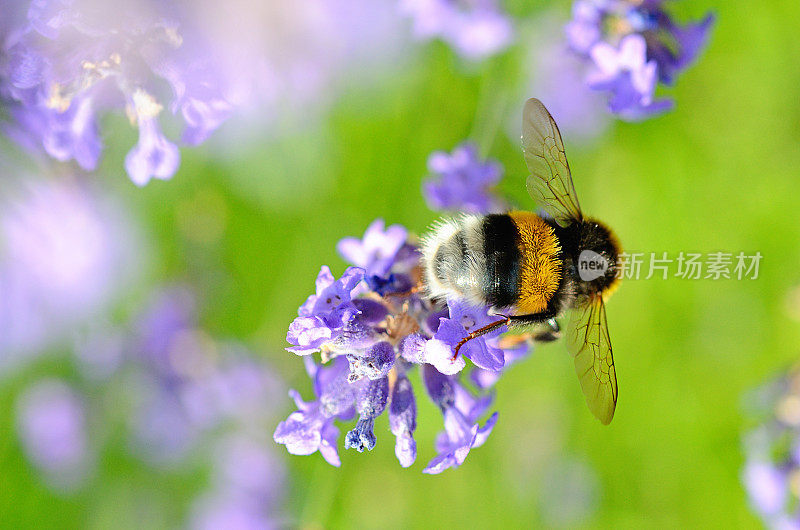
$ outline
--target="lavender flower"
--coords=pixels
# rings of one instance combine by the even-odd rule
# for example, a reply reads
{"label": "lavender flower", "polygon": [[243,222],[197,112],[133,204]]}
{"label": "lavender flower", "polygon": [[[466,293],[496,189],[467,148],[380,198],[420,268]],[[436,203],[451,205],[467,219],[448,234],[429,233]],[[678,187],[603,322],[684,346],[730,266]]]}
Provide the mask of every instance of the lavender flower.
{"label": "lavender flower", "polygon": [[660,113],[673,107],[671,101],[654,99],[657,82],[672,86],[677,75],[694,62],[707,40],[713,17],[710,13],[701,21],[683,26],[676,24],[663,6],[664,0],[635,1],[631,0],[577,0],[573,5],[573,17],[565,29],[570,47],[593,68],[587,80],[590,88],[609,93],[609,111],[625,119],[636,120]]}
{"label": "lavender flower", "polygon": [[323,266],[316,280],[316,294],[310,296],[298,311],[298,317],[291,323],[286,340],[296,347],[286,349],[300,355],[306,355],[320,350],[323,345],[333,345],[338,338],[345,338],[345,325],[352,321],[359,311],[351,301],[351,293],[364,277],[364,270],[354,267],[348,268],[340,279],[335,281],[328,266]]}
{"label": "lavender flower", "polygon": [[72,489],[80,485],[90,470],[92,457],[88,437],[86,412],[83,401],[71,388],[61,381],[53,380],[43,380],[36,383],[19,398],[18,407],[18,429],[23,447],[28,457],[43,474],[46,480],[58,489]]}
{"label": "lavender flower", "polygon": [[768,528],[797,528],[800,524],[800,514],[796,511],[800,498],[794,484],[800,471],[800,396],[799,390],[800,372],[794,370],[749,394],[747,403],[759,424],[744,436],[745,465],[741,476],[752,507],[761,517]]}
{"label": "lavender flower", "polygon": [[[457,358],[453,358],[453,347],[472,331],[498,318],[488,315],[488,307],[472,307],[456,300],[448,301],[446,306],[434,303],[419,292],[418,280],[421,276],[420,253],[409,240],[385,236],[381,220],[371,226],[363,241],[347,238],[338,246],[352,262],[383,274],[366,277],[363,269],[349,268],[340,280],[336,280],[325,266],[317,280],[317,291],[301,307],[287,337],[294,347],[288,349],[303,355],[314,389],[315,401],[304,402],[295,390],[290,393],[299,408],[275,429],[274,439],[293,454],[311,454],[318,451],[332,465],[339,466],[337,421],[349,421],[357,412],[359,421],[345,436],[345,448],[353,448],[360,452],[372,449],[377,442],[375,420],[387,410],[392,433],[396,436],[395,453],[401,465],[408,468],[416,459],[416,402],[408,372],[416,365],[420,366],[429,396],[443,411],[445,430],[436,441],[438,454],[425,469],[425,473],[436,473],[461,464],[471,449],[485,442],[497,419],[496,412],[483,423],[478,422],[491,405],[492,394],[483,390],[474,395],[459,381],[469,358],[474,365],[472,372],[485,371],[497,374],[505,365],[506,350],[499,337],[505,328],[466,343]],[[512,357],[521,357],[520,341],[507,350]],[[322,364],[317,364],[308,354],[321,350]],[[408,236],[404,228],[390,227],[398,235]]]}
{"label": "lavender flower", "polygon": [[183,287],[174,286],[157,292],[136,323],[134,336],[129,338],[129,362],[138,368],[137,373],[131,428],[134,449],[147,460],[159,463],[179,462],[205,435],[225,421],[239,421],[245,424],[263,415],[263,402],[268,399],[276,384],[260,365],[251,359],[243,348],[237,344],[214,340],[197,326],[196,302],[190,291]]}
{"label": "lavender flower", "polygon": [[340,463],[337,449],[338,429],[333,423],[336,418],[347,420],[353,416],[356,392],[358,388],[351,385],[348,381],[348,365],[344,358],[338,357],[332,361],[330,366],[319,366],[312,362],[306,362],[307,369],[314,382],[314,390],[317,400],[310,402],[304,402],[295,390],[290,393],[298,408],[287,420],[279,424],[274,434],[275,441],[285,445],[290,453],[304,455],[319,451],[328,463],[338,467]]}
{"label": "lavender flower", "polygon": [[48,181],[25,175],[25,181],[21,184],[9,176],[0,196],[0,293],[0,371],[10,365],[43,350],[47,346],[65,337],[72,330],[97,316],[115,297],[124,285],[135,280],[142,268],[145,251],[121,206],[94,188],[72,180]]}
{"label": "lavender flower", "polygon": [[[79,339],[76,354],[83,368],[78,374],[88,376],[93,391],[82,395],[61,381],[47,379],[34,383],[17,401],[17,429],[25,456],[53,489],[70,490],[85,486],[102,443],[114,438],[121,424],[126,427],[133,452],[145,465],[158,467],[159,475],[169,474],[175,466],[184,474],[189,466],[206,470],[211,482],[192,503],[188,524],[194,528],[243,527],[272,528],[285,526],[282,511],[287,476],[284,467],[265,441],[266,425],[274,425],[273,408],[277,395],[285,393],[281,383],[239,343],[216,340],[198,327],[198,303],[190,290],[182,286],[168,286],[156,292],[143,311],[123,326],[95,324],[89,337]],[[112,422],[114,433],[104,431]],[[113,478],[129,481],[129,476]]]}
{"label": "lavender flower", "polygon": [[[456,345],[471,332],[489,324],[498,319],[488,315],[485,308],[478,308],[457,300],[448,301],[450,318],[440,318],[440,323],[432,340],[428,341],[425,347],[426,357],[440,372],[451,375],[460,371],[464,364],[463,358],[458,364],[452,361],[452,353]],[[491,332],[464,343],[460,351],[463,356],[471,360],[479,368],[496,372],[504,367],[504,350],[489,345],[489,340],[497,337],[507,330],[507,326],[502,326]]]}
{"label": "lavender flower", "polygon": [[433,152],[428,159],[428,168],[433,177],[423,183],[423,193],[430,207],[435,210],[456,212],[479,213],[497,212],[504,209],[504,202],[491,192],[490,188],[497,184],[502,176],[503,167],[496,160],[479,161],[477,146],[468,142],[455,147],[451,155],[441,151]]}
{"label": "lavender flower", "polygon": [[[225,93],[229,88],[207,60],[198,60],[205,44],[201,36],[191,31],[191,20],[176,7],[145,1],[112,6],[96,0],[48,0],[31,2],[17,11],[17,16],[2,36],[8,60],[0,72],[0,95],[14,120],[15,137],[29,137],[27,144],[39,144],[51,156],[61,161],[74,159],[85,170],[96,169],[102,149],[97,119],[104,110],[124,108],[132,124],[138,126],[139,142],[126,156],[125,167],[132,181],[141,187],[152,178],[167,179],[172,177],[179,164],[178,148],[161,131],[160,116],[165,107],[182,116],[185,127],[184,141],[195,144],[202,141],[225,120],[231,109]],[[171,86],[172,94],[164,93],[159,87],[162,83]]]}
{"label": "lavender flower", "polygon": [[[145,461],[165,468],[198,460],[209,465],[210,484],[193,502],[189,521],[191,528],[242,527],[269,528],[279,526],[286,479],[285,469],[263,440],[266,424],[273,422],[271,403],[284,391],[279,381],[242,346],[234,342],[215,340],[198,327],[198,303],[192,292],[184,286],[168,286],[156,292],[134,323],[125,348],[127,368],[134,375],[123,388],[133,390],[129,427],[135,453]],[[203,455],[205,448],[213,449],[210,455]],[[202,458],[188,459],[189,455]]]}
{"label": "lavender flower", "polygon": [[495,0],[470,0],[466,1],[448,0],[400,0],[400,11],[413,19],[414,33],[420,39],[440,38],[454,48],[459,54],[468,59],[479,60],[500,52],[509,45],[513,37],[513,30],[509,17],[503,13]]}
{"label": "lavender flower", "polygon": [[519,95],[520,107],[509,122],[508,128],[510,138],[517,143],[521,135],[520,121],[518,117],[522,114],[522,103],[528,95],[534,95],[543,102],[554,117],[563,135],[575,141],[588,141],[600,135],[607,127],[610,121],[601,93],[585,89],[586,68],[580,58],[570,51],[559,38],[560,19],[551,15],[544,15],[536,24],[532,37],[528,43],[531,80],[524,93]]}
{"label": "lavender flower", "polygon": [[491,432],[497,420],[497,412],[493,413],[482,427],[474,421],[483,414],[490,404],[491,398],[476,399],[457,382],[440,373],[430,365],[426,365],[423,370],[423,378],[430,397],[441,409],[444,416],[445,431],[437,437],[436,447],[439,454],[430,462],[423,472],[431,474],[437,474],[448,468],[460,466],[472,448],[483,445]]}
{"label": "lavender flower", "polygon": [[211,490],[196,500],[193,507],[190,527],[196,529],[237,528],[268,528],[277,527],[279,523],[277,515],[280,511],[283,492],[281,487],[285,480],[285,471],[282,465],[260,441],[241,433],[222,439],[214,453]]}

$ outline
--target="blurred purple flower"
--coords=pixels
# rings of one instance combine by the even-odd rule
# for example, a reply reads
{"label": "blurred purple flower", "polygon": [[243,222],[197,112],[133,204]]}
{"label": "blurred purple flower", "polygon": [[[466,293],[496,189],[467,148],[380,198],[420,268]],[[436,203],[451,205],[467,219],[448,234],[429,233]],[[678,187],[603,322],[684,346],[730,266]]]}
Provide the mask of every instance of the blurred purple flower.
{"label": "blurred purple flower", "polygon": [[423,183],[423,194],[432,210],[473,213],[487,213],[501,211],[504,207],[503,201],[489,190],[502,178],[503,168],[497,161],[491,160],[480,162],[477,148],[474,144],[467,142],[456,147],[451,154],[440,151],[432,153],[428,160],[428,168],[433,177]]}
{"label": "blurred purple flower", "polygon": [[610,121],[604,102],[603,96],[598,92],[587,90],[585,85],[586,67],[579,57],[572,53],[559,37],[558,31],[560,18],[550,15],[544,15],[536,24],[528,44],[530,63],[531,80],[524,94],[520,94],[520,106],[517,113],[513,113],[514,119],[509,121],[510,138],[517,143],[522,135],[518,117],[522,112],[522,103],[527,96],[534,95],[543,102],[554,117],[563,135],[574,141],[588,141],[596,137],[606,129]]}
{"label": "blurred purple flower", "polygon": [[0,68],[0,98],[13,122],[6,124],[11,136],[27,147],[38,147],[59,161],[74,160],[85,170],[95,170],[104,147],[98,119],[106,112],[124,110],[132,124],[138,128],[139,140],[125,158],[125,168],[133,182],[141,187],[153,178],[170,179],[178,169],[180,156],[177,145],[161,131],[165,113],[172,114],[183,126],[182,142],[193,146],[203,142],[241,107],[267,110],[248,114],[273,119],[288,104],[306,109],[308,102],[324,98],[343,71],[365,60],[371,65],[400,48],[387,1],[364,4],[355,0],[311,0],[302,6],[283,0],[264,4],[249,0],[236,0],[221,7],[217,2],[169,3],[141,0],[113,5],[96,0],[37,0],[28,2],[5,2],[0,33],[4,53],[8,58]]}
{"label": "blurred purple flower", "polygon": [[[328,105],[335,101],[340,90],[353,83],[362,88],[402,64],[406,49],[403,27],[396,11],[396,0],[305,0],[301,3],[285,0],[231,0],[224,4],[211,0],[197,0],[177,5],[183,8],[179,17],[185,44],[166,57],[167,61],[159,73],[172,84],[174,96],[167,109],[178,114],[185,125],[181,141],[194,146],[203,141],[223,122],[225,127],[213,134],[213,148],[223,144],[226,152],[262,145],[265,139],[313,125]],[[204,72],[203,77],[214,81],[203,83],[180,83],[189,74],[186,70]]]}
{"label": "blurred purple flower", "polygon": [[285,481],[285,470],[272,453],[259,441],[239,433],[223,440],[215,450],[213,472],[210,491],[195,501],[190,527],[198,529],[237,528],[271,528],[279,526],[279,515],[283,498],[282,486]]}
{"label": "blurred purple flower", "polygon": [[591,89],[610,92],[608,107],[611,112],[621,116],[635,119],[658,113],[671,107],[671,101],[652,101],[656,83],[656,61],[646,61],[646,42],[640,34],[632,34],[624,37],[620,42],[618,49],[604,42],[599,42],[592,47],[590,54],[596,68],[588,75],[587,82]]}
{"label": "blurred purple flower", "polygon": [[480,60],[500,52],[510,44],[513,38],[513,30],[510,18],[502,11],[496,0],[400,0],[400,12],[412,18],[414,33],[418,39],[440,38],[454,48],[456,52],[467,59]]}
{"label": "blurred purple flower", "polygon": [[172,286],[158,291],[138,318],[129,348],[130,362],[138,368],[140,386],[135,394],[136,402],[131,420],[134,444],[138,452],[147,459],[160,463],[177,461],[194,448],[201,437],[224,422],[238,421],[245,425],[264,414],[264,402],[274,399],[278,385],[274,378],[238,344],[214,340],[197,326],[196,299],[186,287]]}
{"label": "blurred purple flower", "polygon": [[63,337],[77,325],[88,321],[106,307],[116,293],[141,272],[143,249],[121,206],[93,188],[71,181],[38,181],[31,179],[18,186],[14,180],[8,180],[0,197],[0,317],[0,370],[23,356],[40,351],[52,342]]}
{"label": "blurred purple flower", "polygon": [[45,480],[58,489],[71,489],[80,485],[90,470],[92,457],[88,440],[86,412],[83,401],[69,386],[59,380],[40,380],[19,397],[17,405],[17,416],[18,431],[24,450],[28,457],[44,476]]}
{"label": "blurred purple flower", "polygon": [[783,510],[789,494],[788,476],[783,471],[771,464],[756,462],[749,462],[744,469],[743,479],[752,503],[758,511],[768,517],[775,516]]}
{"label": "blurred purple flower", "polygon": [[577,0],[573,5],[573,18],[564,28],[570,47],[592,67],[588,80],[589,88],[609,94],[609,110],[624,119],[639,120],[673,108],[670,100],[653,100],[657,83],[673,84],[676,76],[695,60],[707,41],[713,17],[710,13],[700,22],[681,26],[673,22],[669,14],[663,8],[663,0],[636,1],[632,0]]}
{"label": "blurred purple flower", "polygon": [[139,139],[137,144],[127,155],[125,159],[125,168],[132,181],[139,186],[143,186],[148,183],[151,178],[168,179],[172,177],[179,166],[180,157],[178,147],[165,138],[155,117],[146,117],[138,113]]}
{"label": "blurred purple flower", "polygon": [[[336,289],[342,293],[336,304],[328,303],[334,279],[326,266],[317,281],[317,291],[301,307],[287,337],[290,342],[308,344],[300,353],[307,354],[320,349],[323,364],[319,365],[308,354],[304,358],[309,374],[314,381],[315,402],[303,402],[294,390],[291,394],[298,407],[275,431],[274,439],[293,454],[309,454],[319,451],[329,463],[339,466],[337,443],[339,432],[335,421],[349,421],[357,411],[358,423],[345,435],[345,448],[353,448],[360,452],[372,449],[377,442],[374,427],[375,419],[388,410],[391,431],[396,436],[395,453],[401,465],[408,468],[416,460],[417,448],[413,435],[416,428],[416,401],[407,372],[418,364],[428,379],[440,381],[436,391],[428,384],[428,394],[443,410],[446,428],[436,445],[440,454],[425,472],[438,472],[461,464],[471,448],[481,446],[497,419],[493,414],[482,426],[478,423],[491,402],[491,395],[485,392],[473,397],[459,382],[459,373],[464,371],[468,358],[474,365],[472,370],[496,373],[505,366],[507,353],[517,360],[527,353],[527,343],[513,342],[507,351],[499,338],[505,327],[468,342],[454,361],[454,346],[471,332],[495,320],[486,307],[472,307],[453,300],[445,308],[420,293],[419,286],[410,279],[420,276],[420,253],[411,243],[394,238],[368,246],[366,242],[350,239],[345,253],[355,263],[369,267],[374,260],[365,248],[391,249],[381,257],[386,260],[381,269],[388,278],[408,278],[408,288],[380,292],[386,285],[360,281],[364,270],[350,268]],[[305,329],[325,328],[318,341],[296,339],[296,322],[313,314],[323,320],[328,310],[351,306],[346,321],[338,316],[332,320],[335,325],[319,323]],[[383,225],[375,222],[368,231],[383,235]],[[397,233],[407,237],[407,232],[398,228]],[[324,298],[323,311],[316,308]]]}
{"label": "blurred purple flower", "polygon": [[174,285],[157,291],[136,321],[128,349],[130,365],[135,369],[140,386],[134,389],[134,400],[130,428],[137,454],[149,462],[164,467],[187,462],[187,455],[201,455],[205,448],[213,448],[210,463],[207,457],[203,462],[210,464],[211,481],[208,488],[193,502],[189,523],[194,528],[240,527],[269,528],[280,526],[286,476],[284,467],[266,445],[263,434],[267,425],[272,424],[274,409],[270,406],[285,390],[273,374],[238,343],[215,340],[198,327],[197,298],[186,286]]}
{"label": "blurred purple flower", "polygon": [[191,332],[197,325],[197,307],[194,295],[187,287],[178,285],[173,285],[159,289],[152,293],[144,308],[137,317],[134,324],[134,347],[138,354],[138,360],[156,368],[161,373],[170,373],[169,357],[176,338],[181,333]]}
{"label": "blurred purple flower", "polygon": [[80,397],[62,382],[46,380],[37,383],[19,398],[17,420],[19,434],[26,455],[55,489],[74,488],[82,484],[94,461],[93,449],[109,439],[108,430],[96,439],[89,439],[88,425],[105,428],[109,417],[124,419],[134,454],[164,475],[177,468],[184,474],[188,465],[209,467],[210,485],[193,501],[188,523],[197,529],[247,524],[257,528],[281,527],[286,475],[283,464],[271,451],[264,434],[275,421],[273,404],[286,390],[268,368],[238,343],[215,340],[198,327],[196,296],[184,286],[167,286],[157,291],[141,312],[123,328],[108,323],[98,324],[87,337],[76,341],[76,354],[92,382],[92,392]]}
{"label": "blurred purple flower", "polygon": [[800,371],[795,369],[745,396],[746,404],[759,424],[743,436],[743,444],[745,460],[741,478],[753,509],[762,519],[768,528],[797,528],[800,524],[800,516],[796,510],[800,497],[793,484],[800,471],[800,384]]}
{"label": "blurred purple flower", "polygon": [[5,51],[12,59],[0,73],[0,95],[16,119],[16,136],[27,134],[40,144],[49,155],[61,161],[73,159],[86,170],[94,170],[97,166],[102,147],[97,123],[99,114],[105,110],[125,107],[133,124],[138,124],[140,139],[137,147],[126,156],[126,170],[137,185],[144,185],[151,177],[170,178],[177,168],[178,160],[177,147],[162,136],[157,119],[163,107],[157,85],[165,79],[172,84],[175,93],[199,83],[216,84],[218,79],[192,68],[171,69],[172,77],[163,74],[171,58],[184,46],[192,47],[191,37],[175,19],[172,10],[146,1],[111,7],[94,0],[63,1],[47,0],[29,2],[26,15],[18,18],[3,37]]}

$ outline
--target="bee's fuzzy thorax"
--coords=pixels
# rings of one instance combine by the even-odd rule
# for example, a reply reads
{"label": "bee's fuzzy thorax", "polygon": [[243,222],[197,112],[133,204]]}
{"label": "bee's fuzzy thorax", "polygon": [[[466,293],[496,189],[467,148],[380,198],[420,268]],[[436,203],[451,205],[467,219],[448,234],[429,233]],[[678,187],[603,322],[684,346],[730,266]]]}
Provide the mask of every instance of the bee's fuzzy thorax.
{"label": "bee's fuzzy thorax", "polygon": [[549,302],[560,286],[563,273],[560,258],[561,247],[552,227],[539,216],[531,212],[519,211],[515,211],[508,213],[517,228],[521,262],[519,267],[518,288],[518,300],[515,307],[519,313],[537,313],[546,309]]}

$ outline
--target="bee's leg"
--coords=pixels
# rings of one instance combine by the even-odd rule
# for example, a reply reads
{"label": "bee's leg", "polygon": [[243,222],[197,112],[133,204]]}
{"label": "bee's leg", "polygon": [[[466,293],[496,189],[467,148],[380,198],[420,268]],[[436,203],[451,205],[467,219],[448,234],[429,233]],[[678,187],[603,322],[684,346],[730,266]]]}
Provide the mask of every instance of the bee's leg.
{"label": "bee's leg", "polygon": [[493,322],[470,333],[456,344],[454,349],[454,353],[451,359],[453,361],[457,358],[461,347],[470,340],[474,339],[490,332],[501,326],[509,324],[513,317],[502,315],[496,315],[502,317],[500,320]]}
{"label": "bee's leg", "polygon": [[537,333],[532,336],[533,340],[537,342],[551,342],[561,338],[560,327],[557,321],[553,318],[546,321],[548,328]]}
{"label": "bee's leg", "polygon": [[388,293],[383,297],[388,298],[395,298],[393,297],[404,298],[410,296],[419,292],[422,290],[422,286],[423,285],[419,284],[412,287],[406,291],[398,293]]}
{"label": "bee's leg", "polygon": [[540,342],[548,342],[556,340],[560,337],[560,328],[555,318],[558,312],[553,309],[547,309],[539,313],[514,316],[510,317],[509,325],[521,325],[540,324],[545,323],[548,328],[537,332],[532,335],[533,340]]}
{"label": "bee's leg", "polygon": [[559,329],[556,321],[554,320],[557,314],[556,310],[549,309],[535,314],[511,316],[499,315],[502,320],[495,321],[472,332],[456,344],[452,358],[453,361],[457,358],[460,348],[468,341],[488,333],[501,326],[506,325],[521,325],[547,322],[552,327],[554,326],[556,330]]}
{"label": "bee's leg", "polygon": [[555,310],[547,309],[539,313],[524,315],[509,316],[509,325],[522,325],[547,323],[555,332],[560,330],[558,323],[554,320],[558,313]]}

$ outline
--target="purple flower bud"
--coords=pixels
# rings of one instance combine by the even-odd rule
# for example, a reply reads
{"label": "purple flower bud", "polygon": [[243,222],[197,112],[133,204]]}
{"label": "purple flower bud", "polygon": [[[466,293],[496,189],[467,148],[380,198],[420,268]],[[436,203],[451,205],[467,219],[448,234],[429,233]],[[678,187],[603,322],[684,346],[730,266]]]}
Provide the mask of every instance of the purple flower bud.
{"label": "purple flower bud", "polygon": [[386,296],[390,294],[400,294],[409,291],[414,285],[410,277],[405,274],[391,274],[385,278],[375,275],[367,277],[366,282],[370,289],[381,296]]}
{"label": "purple flower bud", "polygon": [[351,383],[366,377],[371,380],[385,378],[393,367],[395,362],[395,350],[389,342],[383,341],[372,346],[366,354],[362,356],[354,354],[346,355],[350,365],[350,374],[348,379]]}
{"label": "purple flower bud", "polygon": [[386,407],[389,391],[388,379],[384,378],[368,382],[361,387],[356,400],[356,406],[360,416],[355,428],[347,433],[345,441],[345,448],[354,448],[359,452],[363,452],[365,448],[369,450],[373,449],[376,443],[376,438],[373,431],[374,419],[382,413]]}
{"label": "purple flower bud", "polygon": [[389,419],[391,431],[396,437],[395,453],[402,467],[410,467],[416,459],[416,443],[413,437],[416,426],[416,406],[412,386],[408,378],[403,374],[397,378],[391,391],[389,411]]}
{"label": "purple flower bud", "polygon": [[356,319],[364,323],[364,324],[375,325],[383,321],[388,314],[388,310],[385,305],[375,300],[360,298],[352,301],[359,313]]}

